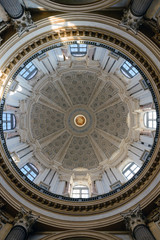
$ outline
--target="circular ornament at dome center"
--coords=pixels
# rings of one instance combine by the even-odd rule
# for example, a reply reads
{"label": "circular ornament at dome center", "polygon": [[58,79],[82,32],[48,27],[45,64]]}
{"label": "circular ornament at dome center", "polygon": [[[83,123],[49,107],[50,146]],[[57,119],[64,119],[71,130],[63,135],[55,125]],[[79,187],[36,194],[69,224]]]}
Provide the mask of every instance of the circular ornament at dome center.
{"label": "circular ornament at dome center", "polygon": [[74,121],[75,125],[79,127],[83,127],[86,123],[86,119],[84,115],[77,115],[74,119]]}

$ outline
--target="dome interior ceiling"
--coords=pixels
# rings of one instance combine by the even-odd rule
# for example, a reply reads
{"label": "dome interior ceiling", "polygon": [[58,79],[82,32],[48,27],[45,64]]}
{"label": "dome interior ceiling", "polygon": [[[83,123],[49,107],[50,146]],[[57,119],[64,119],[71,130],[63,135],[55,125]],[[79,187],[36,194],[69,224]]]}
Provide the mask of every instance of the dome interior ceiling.
{"label": "dome interior ceiling", "polygon": [[[44,81],[41,87],[39,100],[31,103],[30,119],[31,131],[32,137],[39,142],[42,154],[54,165],[55,160],[64,167],[63,168],[72,170],[78,168],[93,169],[98,167],[100,162],[105,161],[111,158],[113,154],[117,151],[122,140],[126,138],[128,133],[127,117],[129,112],[127,104],[120,99],[117,87],[108,79],[103,81],[96,73],[83,69],[81,70],[71,70],[64,73],[59,77],[52,78],[52,80]],[[75,119],[79,114],[85,117],[86,121],[85,125],[81,127],[75,124]],[[112,136],[118,138],[118,144],[111,140]]]}

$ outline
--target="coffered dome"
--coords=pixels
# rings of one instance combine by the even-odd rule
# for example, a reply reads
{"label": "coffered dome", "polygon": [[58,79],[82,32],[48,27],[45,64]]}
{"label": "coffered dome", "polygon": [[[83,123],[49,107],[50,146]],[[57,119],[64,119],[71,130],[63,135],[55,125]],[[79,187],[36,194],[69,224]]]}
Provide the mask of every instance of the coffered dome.
{"label": "coffered dome", "polygon": [[118,88],[108,79],[103,79],[96,73],[91,72],[86,69],[80,70],[69,70],[68,72],[60,74],[61,76],[55,76],[43,82],[39,92],[39,99],[30,103],[29,124],[32,138],[40,145],[41,152],[54,167],[54,161],[62,165],[63,168],[72,170],[79,167],[89,169],[97,168],[102,161],[107,161],[118,153],[122,140],[126,138],[128,134],[127,116],[129,111],[126,103],[121,98],[118,92]]}

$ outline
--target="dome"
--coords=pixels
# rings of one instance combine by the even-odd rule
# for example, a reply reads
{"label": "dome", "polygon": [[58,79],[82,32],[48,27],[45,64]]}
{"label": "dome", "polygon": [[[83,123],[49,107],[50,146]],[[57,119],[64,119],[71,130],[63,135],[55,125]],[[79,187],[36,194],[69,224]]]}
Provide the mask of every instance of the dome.
{"label": "dome", "polygon": [[[159,44],[155,25],[158,21],[157,15],[147,18],[155,12],[156,6],[150,8],[151,1],[143,2],[135,4],[136,0],[132,1],[84,1],[80,4],[76,1],[57,1],[43,0],[25,1],[30,9],[31,14],[25,10],[24,3],[20,3],[17,8],[12,8],[5,1],[1,0],[0,11],[4,20],[0,23],[3,27],[0,54],[1,111],[0,116],[1,137],[0,146],[1,189],[3,218],[0,227],[2,234],[3,240],[14,231],[25,230],[25,234],[30,232],[33,225],[33,230],[30,234],[29,239],[41,239],[45,240],[62,239],[99,239],[128,240],[136,237],[138,233],[137,226],[147,233],[146,223],[156,239],[155,225],[160,226],[157,217],[157,210],[159,190],[159,86]],[[128,7],[128,11],[122,12],[123,7]],[[12,27],[14,23],[17,33]],[[144,23],[141,19],[145,14]],[[14,1],[15,5],[20,1]]]}

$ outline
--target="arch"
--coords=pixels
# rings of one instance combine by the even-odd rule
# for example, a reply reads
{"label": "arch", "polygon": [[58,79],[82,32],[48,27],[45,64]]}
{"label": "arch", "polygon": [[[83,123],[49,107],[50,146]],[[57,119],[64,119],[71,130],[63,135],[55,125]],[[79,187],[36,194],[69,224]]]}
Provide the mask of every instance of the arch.
{"label": "arch", "polygon": [[93,231],[66,231],[66,232],[58,234],[55,237],[55,233],[53,236],[53,234],[49,236],[43,238],[40,240],[69,240],[73,238],[73,239],[78,237],[83,239],[88,238],[85,240],[100,240],[98,239],[105,240],[119,240],[121,239],[117,237],[107,233],[108,234],[97,233],[99,232]]}

